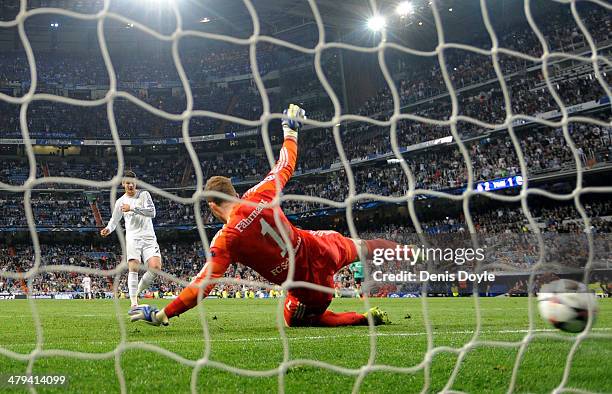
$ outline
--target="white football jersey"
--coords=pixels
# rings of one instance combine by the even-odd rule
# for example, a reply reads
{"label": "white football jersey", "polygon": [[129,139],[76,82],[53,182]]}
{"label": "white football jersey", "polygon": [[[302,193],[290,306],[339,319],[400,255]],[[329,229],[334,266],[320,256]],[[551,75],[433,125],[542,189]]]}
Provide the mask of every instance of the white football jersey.
{"label": "white football jersey", "polygon": [[82,279],[82,283],[83,287],[87,288],[91,286],[91,278],[89,277],[85,277]]}
{"label": "white football jersey", "polygon": [[[126,238],[131,239],[156,239],[152,219],[156,214],[155,208],[150,193],[145,190],[138,190],[134,197],[130,197],[126,194],[117,199],[114,208],[111,219],[106,227],[110,232],[114,231],[123,216],[126,230]],[[128,212],[122,212],[122,204],[129,204],[132,210]]]}

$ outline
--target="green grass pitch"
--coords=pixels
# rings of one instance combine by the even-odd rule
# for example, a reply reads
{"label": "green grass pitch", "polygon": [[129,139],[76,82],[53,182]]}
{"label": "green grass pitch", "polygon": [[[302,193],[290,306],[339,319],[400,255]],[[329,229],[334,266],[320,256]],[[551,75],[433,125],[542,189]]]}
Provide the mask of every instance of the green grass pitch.
{"label": "green grass pitch", "polygon": [[[283,347],[276,324],[277,300],[206,300],[204,304],[211,337],[210,360],[239,368],[262,371],[277,368],[283,359]],[[40,315],[44,342],[42,350],[58,349],[103,355],[114,350],[122,338],[113,301],[42,300],[35,302]],[[371,304],[380,306],[388,311],[393,324],[377,328],[375,363],[401,367],[416,366],[425,357],[428,346],[421,299],[373,299]],[[287,330],[290,360],[313,359],[347,368],[358,368],[367,363],[370,355],[370,339],[367,326],[340,328],[295,328]],[[147,350],[129,348],[118,357],[129,392],[140,393],[160,392],[169,393],[189,392],[193,369],[166,356]],[[607,336],[612,334],[612,300],[600,300],[600,312],[593,331],[596,335],[583,341],[572,363],[568,386],[595,392],[612,392],[612,340]],[[560,333],[553,338],[538,336],[527,347],[518,372],[516,392],[551,392],[561,381],[567,355],[572,345],[571,334]],[[452,391],[503,393],[507,391],[518,349],[483,345],[469,351],[463,360]],[[34,373],[67,375],[69,386],[60,388],[38,388],[38,392],[72,392],[76,393],[119,392],[120,388],[115,371],[115,358],[88,360],[54,356],[38,358],[33,365]],[[187,359],[196,360],[204,355],[205,343],[198,312],[191,311],[172,321],[169,327],[159,328],[129,323],[125,314],[128,308],[127,301],[121,301],[121,317],[125,323],[127,344],[144,343],[153,344]],[[6,355],[7,350],[26,355],[36,347],[36,329],[28,301],[0,301],[0,375],[25,373],[27,362],[14,360]],[[434,345],[459,348],[472,338],[477,318],[472,298],[431,298],[427,300]],[[524,298],[479,299],[481,310],[481,341],[520,341],[528,327],[528,300]],[[350,392],[357,377],[307,365],[298,365],[288,369],[284,379],[285,393]],[[278,392],[279,377],[248,377],[207,366],[198,373],[197,392]],[[365,376],[361,387],[361,392],[420,392],[424,383],[423,370],[412,374],[373,372]],[[457,354],[443,351],[433,356],[430,392],[437,392],[445,386],[457,361]],[[355,299],[336,299],[330,308],[335,311],[364,310],[363,302]],[[541,320],[534,309],[538,334],[557,333]],[[0,392],[27,392],[24,388],[12,389],[2,386]],[[167,301],[152,301],[162,307]]]}

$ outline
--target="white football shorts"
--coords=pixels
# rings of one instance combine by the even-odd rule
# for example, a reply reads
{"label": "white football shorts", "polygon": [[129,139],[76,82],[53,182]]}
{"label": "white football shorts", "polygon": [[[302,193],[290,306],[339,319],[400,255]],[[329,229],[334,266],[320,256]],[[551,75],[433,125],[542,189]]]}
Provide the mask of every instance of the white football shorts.
{"label": "white football shorts", "polygon": [[161,258],[160,249],[156,239],[126,239],[127,259],[128,261],[133,259],[138,260],[142,263],[146,263],[152,257],[156,256]]}

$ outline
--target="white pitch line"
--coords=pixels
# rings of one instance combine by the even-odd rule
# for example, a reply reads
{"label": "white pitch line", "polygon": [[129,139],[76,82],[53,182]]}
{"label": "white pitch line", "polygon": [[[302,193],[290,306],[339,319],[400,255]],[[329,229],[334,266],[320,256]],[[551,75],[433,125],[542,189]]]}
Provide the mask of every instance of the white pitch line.
{"label": "white pitch line", "polygon": [[[411,332],[409,333],[397,333],[355,334],[334,335],[326,336],[322,335],[318,336],[314,336],[288,337],[288,340],[298,341],[305,340],[318,340],[344,338],[362,337],[365,338],[372,336],[381,337],[403,337],[426,336],[428,332]],[[276,341],[282,339],[280,337],[246,338],[214,339],[210,339],[211,342],[253,342]],[[530,330],[491,330],[489,331],[481,331],[481,334],[494,334],[517,333],[528,333]],[[462,331],[433,332],[433,335],[449,335],[472,334],[476,332],[472,330],[464,330]],[[559,330],[553,329],[536,329],[531,332],[560,332]],[[610,331],[612,328],[595,328],[591,331]],[[177,342],[173,340],[155,340],[154,342],[158,342],[162,343],[167,342]]]}
{"label": "white pitch line", "polygon": [[[291,341],[316,340],[322,340],[342,338],[367,338],[371,336],[382,337],[407,337],[426,336],[427,332],[421,332],[396,333],[356,334],[332,335],[305,336],[295,337],[287,337]],[[280,336],[278,337],[246,338],[210,339],[211,342],[268,342],[281,340]],[[480,331],[481,335],[486,334],[509,334],[528,333],[530,330],[522,329],[516,330],[496,330]],[[144,343],[184,343],[201,342],[198,340],[161,339],[151,339]],[[470,335],[476,332],[473,330],[458,330],[456,331],[433,332],[433,336],[440,335]],[[89,345],[93,344],[100,345],[118,343],[118,340],[88,341],[84,341]],[[549,332],[553,333],[561,331],[554,329],[536,329],[531,331],[535,333],[544,333]],[[606,327],[602,328],[593,328],[592,331],[600,332],[611,331],[612,328]],[[37,343],[13,343],[10,345],[25,346],[35,346]],[[130,343],[136,343],[144,341],[130,341]],[[496,340],[503,341],[501,338]],[[47,344],[53,342],[49,341]]]}

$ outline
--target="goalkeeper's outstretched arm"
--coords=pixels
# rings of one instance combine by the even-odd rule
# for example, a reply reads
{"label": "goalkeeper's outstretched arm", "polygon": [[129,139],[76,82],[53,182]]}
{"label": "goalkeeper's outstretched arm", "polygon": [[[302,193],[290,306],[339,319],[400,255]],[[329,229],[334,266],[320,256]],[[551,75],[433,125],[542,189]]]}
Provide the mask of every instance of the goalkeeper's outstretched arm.
{"label": "goalkeeper's outstretched arm", "polygon": [[296,166],[297,158],[297,148],[298,134],[302,126],[301,120],[305,118],[305,110],[294,104],[290,104],[288,109],[284,110],[283,114],[287,116],[282,120],[282,126],[284,137],[284,142],[276,166],[278,168],[279,178],[281,185],[283,189],[293,174]]}
{"label": "goalkeeper's outstretched arm", "polygon": [[248,198],[256,193],[272,192],[271,198],[276,192],[277,184],[282,190],[293,174],[296,166],[298,149],[297,144],[298,138],[298,134],[303,124],[299,120],[305,118],[305,111],[297,105],[290,104],[288,109],[283,112],[287,117],[283,118],[282,122],[282,126],[284,137],[284,142],[279,154],[279,158],[275,165],[262,181],[247,191],[242,198]]}
{"label": "goalkeeper's outstretched arm", "polygon": [[167,325],[170,318],[177,316],[195,307],[200,299],[206,298],[216,285],[216,281],[211,283],[206,281],[222,278],[230,264],[232,260],[230,252],[231,235],[227,234],[225,230],[221,229],[213,239],[211,243],[211,254],[203,268],[197,276],[191,281],[190,285],[183,289],[177,298],[160,311],[155,308],[147,306],[143,306],[135,309],[130,313],[132,322],[141,320],[153,325]]}
{"label": "goalkeeper's outstretched arm", "polygon": [[297,159],[297,139],[290,136],[285,138],[284,142],[279,154],[279,158],[275,166],[262,182],[264,184],[269,182],[271,187],[273,183],[272,191],[276,189],[276,183],[275,178],[278,178],[279,185],[281,190],[285,187],[286,183],[290,180],[295,170]]}

